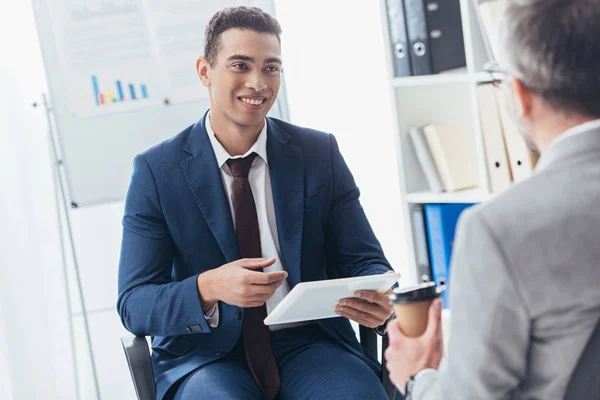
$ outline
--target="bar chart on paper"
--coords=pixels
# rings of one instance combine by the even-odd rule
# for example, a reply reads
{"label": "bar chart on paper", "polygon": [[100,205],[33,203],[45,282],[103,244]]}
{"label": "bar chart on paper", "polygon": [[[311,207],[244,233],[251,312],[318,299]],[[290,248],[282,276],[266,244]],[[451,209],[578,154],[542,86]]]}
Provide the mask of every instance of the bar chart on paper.
{"label": "bar chart on paper", "polygon": [[97,76],[93,75],[91,78],[91,82],[93,91],[94,99],[96,106],[102,106],[126,102],[142,101],[149,98],[149,92],[146,84],[138,84],[126,82],[118,79],[114,81],[112,88],[107,87],[103,88],[100,84]]}
{"label": "bar chart on paper", "polygon": [[73,74],[73,84],[77,80],[81,84],[73,86],[76,101],[72,110],[78,116],[82,117],[133,111],[162,104],[163,97],[156,77],[143,70],[142,64],[133,62],[116,66],[110,65],[100,66],[94,70]]}
{"label": "bar chart on paper", "polygon": [[152,50],[151,34],[141,0],[52,0],[53,4],[63,3],[51,9],[53,25],[57,37],[56,44],[63,78],[71,116],[84,118],[116,113],[133,111],[162,104],[165,97],[158,64]]}

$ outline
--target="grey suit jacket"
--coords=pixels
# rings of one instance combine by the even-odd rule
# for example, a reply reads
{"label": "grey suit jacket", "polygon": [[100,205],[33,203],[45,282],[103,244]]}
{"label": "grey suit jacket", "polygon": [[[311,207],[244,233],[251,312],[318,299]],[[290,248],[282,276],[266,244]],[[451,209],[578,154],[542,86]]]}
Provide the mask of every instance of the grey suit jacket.
{"label": "grey suit jacket", "polygon": [[490,200],[465,212],[459,222],[451,267],[450,292],[451,317],[448,350],[438,372],[424,373],[415,383],[412,399],[482,399],[562,399],[571,373],[600,316],[600,125],[592,122],[586,131],[560,138],[543,154],[532,177]]}

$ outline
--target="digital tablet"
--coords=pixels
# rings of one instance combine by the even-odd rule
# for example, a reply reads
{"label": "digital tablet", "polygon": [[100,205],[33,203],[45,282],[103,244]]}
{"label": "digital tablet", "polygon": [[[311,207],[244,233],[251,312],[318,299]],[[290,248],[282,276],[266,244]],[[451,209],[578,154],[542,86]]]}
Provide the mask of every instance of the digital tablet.
{"label": "digital tablet", "polygon": [[264,321],[265,325],[276,325],[297,322],[339,317],[335,310],[338,301],[343,298],[354,297],[354,293],[359,290],[370,290],[385,293],[401,278],[399,273],[384,274],[309,282],[298,283],[267,317]]}

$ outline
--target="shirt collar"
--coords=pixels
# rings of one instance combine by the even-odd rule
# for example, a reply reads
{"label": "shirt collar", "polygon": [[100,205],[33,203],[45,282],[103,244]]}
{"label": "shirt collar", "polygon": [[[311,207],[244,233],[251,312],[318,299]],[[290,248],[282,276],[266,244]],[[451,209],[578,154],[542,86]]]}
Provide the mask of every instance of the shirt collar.
{"label": "shirt collar", "polygon": [[266,119],[263,127],[256,141],[250,149],[245,154],[241,155],[231,156],[218,140],[212,128],[210,121],[210,110],[206,117],[205,124],[207,132],[217,160],[218,166],[220,169],[231,158],[243,158],[254,152],[268,164],[266,144],[267,138],[267,124]]}

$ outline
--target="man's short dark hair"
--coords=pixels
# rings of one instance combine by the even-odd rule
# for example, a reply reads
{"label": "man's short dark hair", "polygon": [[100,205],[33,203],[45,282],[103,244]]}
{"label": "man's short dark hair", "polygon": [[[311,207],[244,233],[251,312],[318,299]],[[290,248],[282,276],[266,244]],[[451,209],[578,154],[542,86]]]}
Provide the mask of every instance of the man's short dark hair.
{"label": "man's short dark hair", "polygon": [[205,57],[212,67],[214,65],[219,48],[221,34],[226,31],[233,28],[237,28],[250,30],[261,33],[267,33],[275,35],[280,42],[280,36],[282,32],[280,25],[274,17],[257,7],[250,7],[240,6],[236,7],[226,8],[217,12],[211,19],[208,24],[205,31]]}
{"label": "man's short dark hair", "polygon": [[567,113],[575,113],[587,116],[600,117],[600,41],[598,37],[598,27],[600,19],[600,0],[509,0],[501,31],[503,45],[510,73],[522,82],[530,90],[544,98],[554,109]]}

